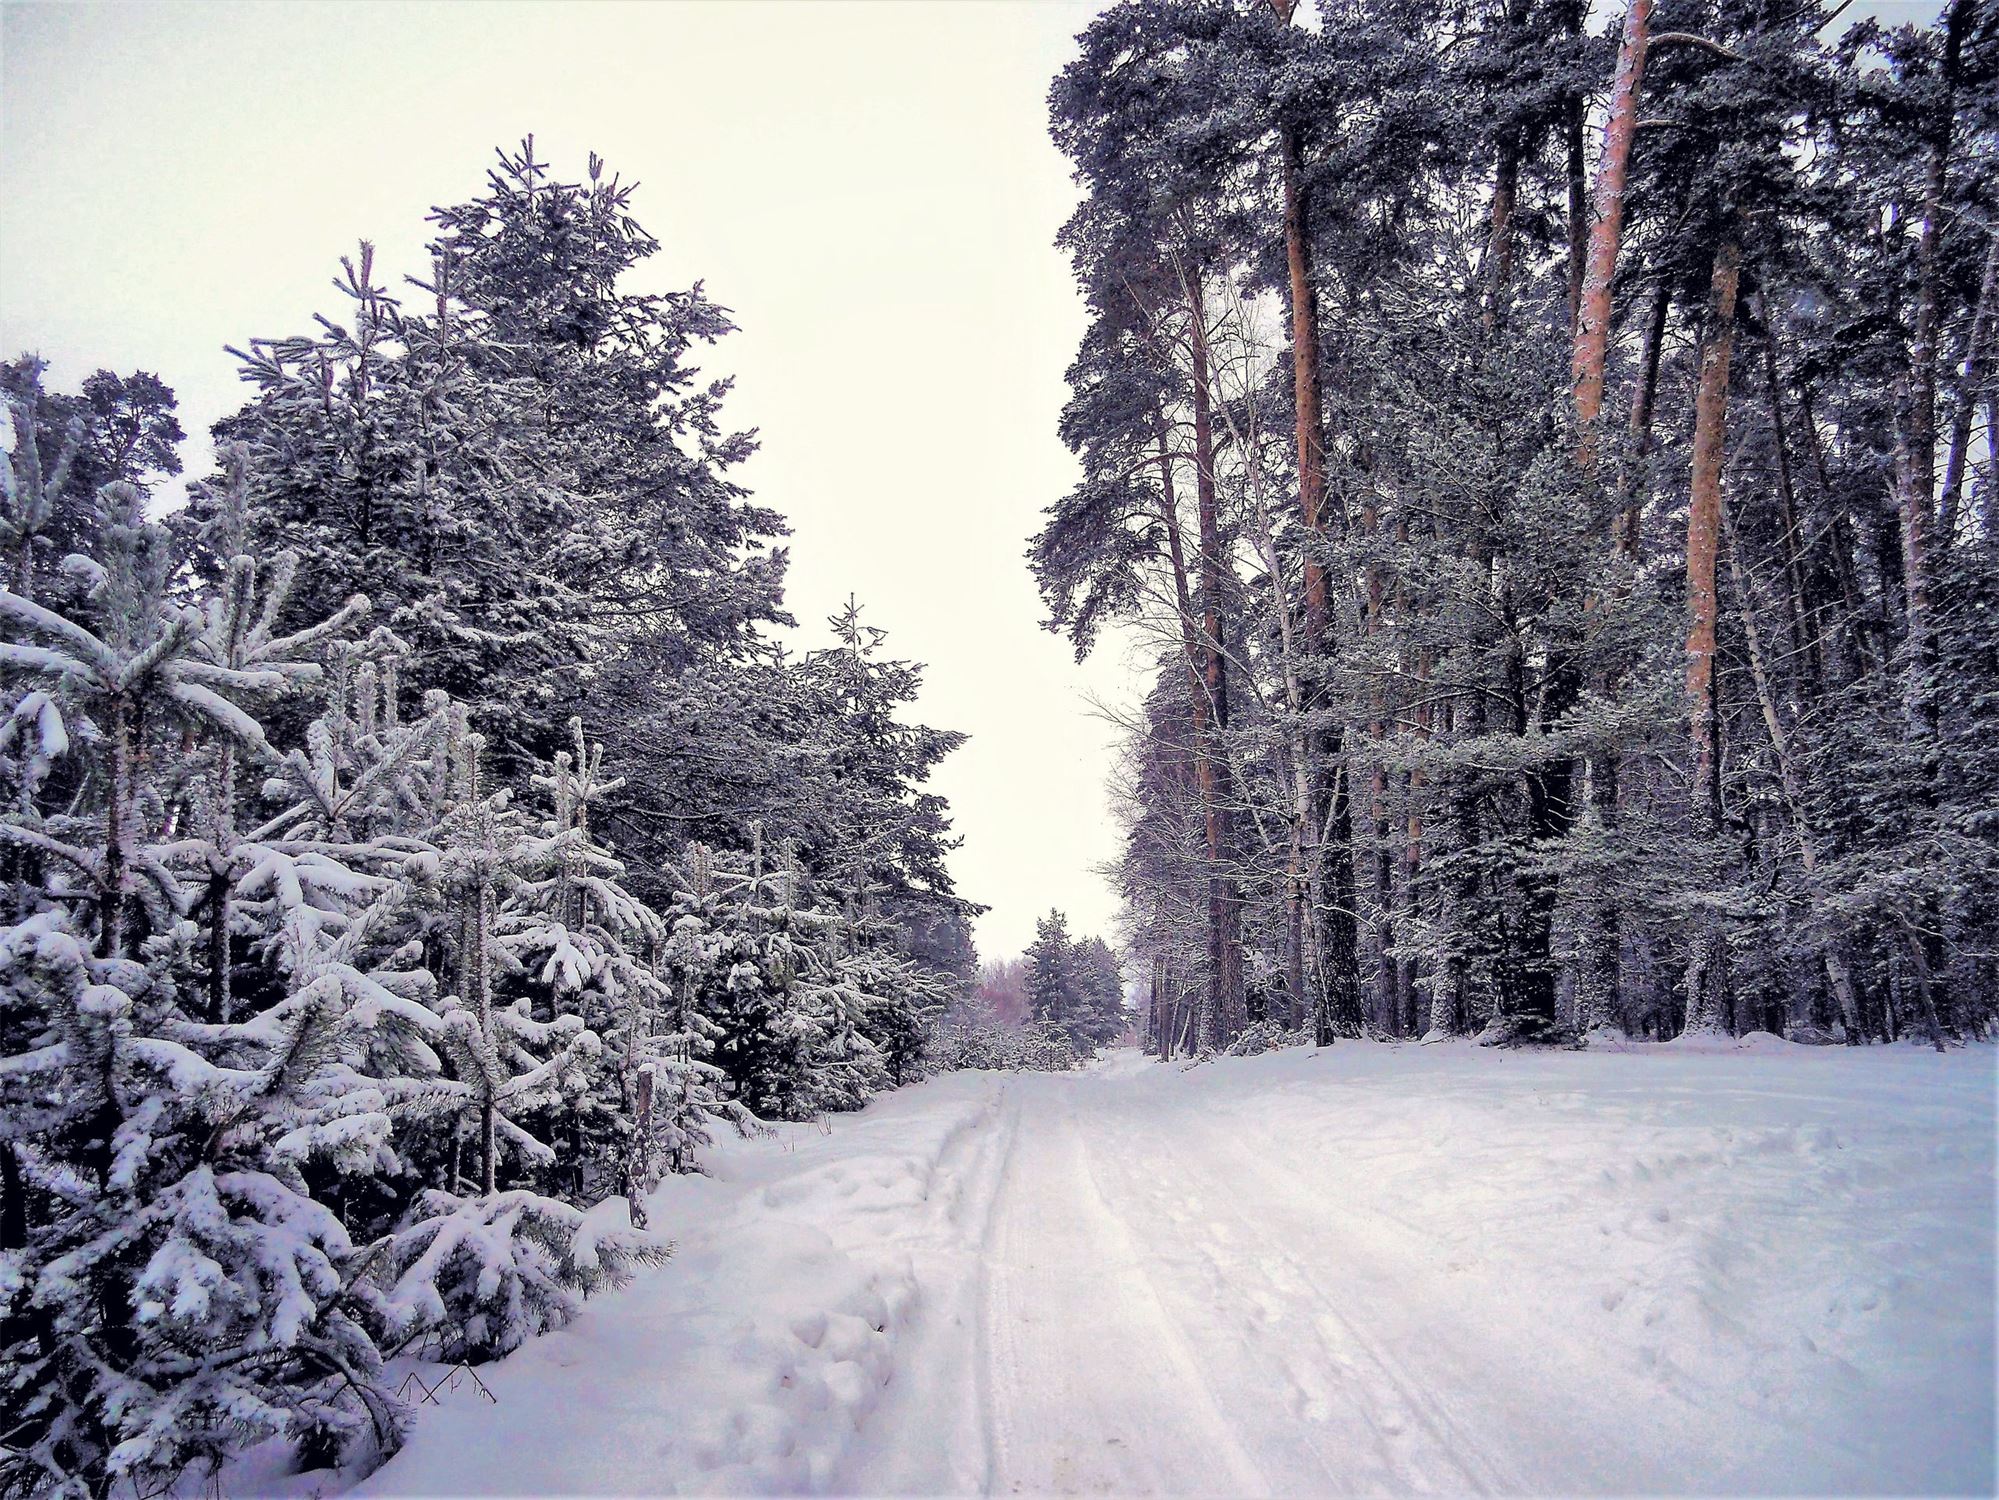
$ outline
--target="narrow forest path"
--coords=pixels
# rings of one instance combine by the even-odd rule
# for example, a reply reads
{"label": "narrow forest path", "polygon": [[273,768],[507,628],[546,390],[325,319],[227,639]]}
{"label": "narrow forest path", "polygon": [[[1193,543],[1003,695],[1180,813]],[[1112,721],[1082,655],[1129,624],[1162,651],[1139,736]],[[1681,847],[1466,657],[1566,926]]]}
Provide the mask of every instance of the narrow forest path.
{"label": "narrow forest path", "polygon": [[714,1177],[670,1182],[655,1199],[654,1219],[682,1240],[676,1261],[487,1372],[499,1404],[453,1397],[365,1487],[369,1493],[787,1493],[1235,1495],[1989,1491],[1993,1467],[1994,1075],[1992,1050],[1806,1049],[1772,1042],[1767,1051],[1522,1054],[1361,1044],[1183,1068],[1120,1053],[1077,1075],[952,1074],[883,1098],[861,1114],[719,1149]]}

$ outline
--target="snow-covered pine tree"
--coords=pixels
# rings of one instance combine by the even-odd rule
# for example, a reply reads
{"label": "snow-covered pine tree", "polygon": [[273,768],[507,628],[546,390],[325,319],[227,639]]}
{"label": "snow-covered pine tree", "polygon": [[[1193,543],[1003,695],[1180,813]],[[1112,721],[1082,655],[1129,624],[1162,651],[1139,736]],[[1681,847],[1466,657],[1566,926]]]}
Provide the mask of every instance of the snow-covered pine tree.
{"label": "snow-covered pine tree", "polygon": [[806,1003],[818,1016],[823,1037],[814,1055],[815,1083],[823,1109],[857,1109],[877,1093],[916,1079],[934,1027],[960,993],[956,976],[918,960],[910,951],[911,931],[883,908],[889,887],[868,881],[858,868],[849,871],[844,888],[836,883],[829,893],[841,897],[837,913],[814,914],[804,928],[816,936],[807,966]]}
{"label": "snow-covered pine tree", "polygon": [[29,353],[0,365],[0,403],[15,433],[11,465],[0,468],[0,537],[12,590],[25,597],[43,599],[37,582],[48,575],[49,565],[74,552],[88,553],[95,548],[101,511],[97,496],[104,485],[122,480],[149,494],[152,481],[181,472],[175,447],[184,437],[175,415],[176,394],[156,376],[139,370],[123,377],[101,369],[86,378],[76,395],[45,388],[46,362]]}
{"label": "snow-covered pine tree", "polygon": [[487,321],[459,297],[447,262],[420,286],[433,307],[406,306],[379,281],[373,247],[364,242],[335,282],[349,306],[312,335],[255,340],[237,354],[257,397],[217,428],[250,450],[255,501],[249,531],[257,547],[297,552],[301,584],[280,627],[319,617],[349,592],[373,598],[384,623],[409,643],[413,688],[442,688],[470,706],[477,722],[512,744],[548,732],[549,705],[564,694],[561,670],[581,660],[586,606],[554,564],[569,553],[551,519],[564,515],[563,476],[538,461],[532,391],[490,349]]}
{"label": "snow-covered pine tree", "polygon": [[[494,1357],[573,1315],[587,1292],[624,1281],[635,1267],[664,1260],[671,1246],[641,1229],[615,1230],[535,1187],[564,1180],[575,1190],[587,1174],[565,1170],[559,1149],[532,1132],[586,1106],[605,1048],[575,1009],[537,1016],[514,939],[531,955],[548,931],[535,893],[568,889],[554,873],[582,837],[574,823],[541,836],[529,831],[506,789],[486,790],[480,766],[481,736],[467,728],[462,705],[446,705],[433,791],[446,805],[433,835],[435,861],[415,863],[451,923],[439,952],[452,988],[436,1001],[437,1043],[446,1075],[422,1090],[421,1112],[448,1122],[449,1144],[441,1185],[420,1190],[382,1243],[380,1259],[370,1270],[371,1314],[386,1349],[421,1347],[449,1359]],[[569,955],[553,937],[545,959],[561,970]],[[500,1189],[502,1167],[523,1186]]]}
{"label": "snow-covered pine tree", "polygon": [[[203,608],[200,652],[213,665],[254,676],[267,694],[319,680],[318,648],[357,622],[368,610],[368,600],[357,595],[321,621],[284,635],[274,633],[297,574],[298,556],[284,551],[262,566],[248,553],[248,452],[238,443],[224,453],[224,481],[202,540],[221,566],[220,584]],[[204,888],[200,900],[207,953],[206,1018],[214,1023],[230,1021],[236,884],[256,850],[237,848],[238,747],[232,738],[217,739],[197,785],[190,789],[192,819],[205,835],[162,850],[167,858],[194,863]]]}
{"label": "snow-covered pine tree", "polygon": [[44,857],[44,885],[0,939],[9,1059],[0,1069],[11,1152],[0,1310],[12,1427],[0,1488],[154,1486],[257,1437],[277,1435],[343,1449],[393,1446],[396,1416],[379,1385],[376,1348],[354,1317],[346,1228],[307,1191],[296,1162],[324,1147],[312,1124],[340,1106],[324,1089],[330,1030],[318,1008],[216,1026],[191,1021],[174,980],[190,966],[189,896],[151,835],[166,815],[151,750],[183,736],[218,737],[267,754],[262,728],[238,700],[272,688],[285,674],[212,659],[201,615],[170,600],[173,563],[166,529],[145,520],[138,489],[116,482],[102,492],[101,558],[68,564],[85,589],[74,616],[0,592],[0,610],[16,639],[0,645],[7,669],[47,680],[66,707],[67,728],[40,741],[86,759],[81,784],[95,791],[96,810],[40,814],[30,798],[0,822],[0,835]]}
{"label": "snow-covered pine tree", "polygon": [[[817,1020],[803,1009],[796,992],[804,962],[796,870],[785,860],[775,872],[764,870],[760,849],[744,860],[729,860],[697,842],[689,845],[683,857],[679,890],[666,915],[671,933],[662,970],[694,1025],[676,1031],[691,1038],[698,1029],[711,1042],[713,1063],[728,1078],[729,1098],[759,1119],[801,1118],[813,1112],[807,1060],[820,1035]],[[682,1086],[698,1086],[697,1075],[686,1074]]]}
{"label": "snow-covered pine tree", "polygon": [[1087,1052],[1109,1044],[1123,1034],[1128,1024],[1124,1003],[1124,981],[1121,967],[1114,952],[1101,937],[1090,937],[1075,944],[1073,951],[1081,1003],[1079,1017],[1075,1028],[1079,1042]]}
{"label": "snow-covered pine tree", "polygon": [[699,1151],[712,1143],[712,1123],[725,1120],[744,1135],[760,1127],[747,1105],[732,1095],[730,1075],[712,1060],[725,1029],[703,1010],[700,1000],[727,940],[719,930],[720,908],[714,901],[714,878],[710,855],[704,846],[692,845],[685,856],[684,894],[667,913],[669,932],[653,963],[668,994],[643,1069],[650,1068],[653,1084],[651,1132],[642,1139],[644,1177],[655,1166],[677,1174],[699,1170]]}
{"label": "snow-covered pine tree", "polygon": [[1035,940],[1026,951],[1027,976],[1026,983],[1034,1020],[1068,1027],[1079,998],[1078,993],[1073,941],[1068,931],[1066,915],[1052,908],[1047,916],[1037,919]]}
{"label": "snow-covered pine tree", "polygon": [[711,1046],[656,961],[668,938],[667,923],[623,886],[624,866],[592,830],[591,809],[623,785],[602,773],[603,747],[586,740],[580,719],[571,720],[572,747],[556,754],[532,783],[548,800],[551,814],[542,831],[553,852],[547,873],[525,883],[502,924],[499,942],[511,957],[536,1009],[550,1017],[575,1014],[604,1042],[584,1093],[568,1099],[545,1127],[562,1135],[564,1189],[584,1202],[607,1191],[625,1190],[634,1225],[644,1226],[643,1194],[655,1183],[655,1170],[690,1171],[696,1147],[707,1143],[704,1119],[725,1116],[742,1129],[754,1128],[746,1110],[718,1096],[719,1072],[703,1059]]}

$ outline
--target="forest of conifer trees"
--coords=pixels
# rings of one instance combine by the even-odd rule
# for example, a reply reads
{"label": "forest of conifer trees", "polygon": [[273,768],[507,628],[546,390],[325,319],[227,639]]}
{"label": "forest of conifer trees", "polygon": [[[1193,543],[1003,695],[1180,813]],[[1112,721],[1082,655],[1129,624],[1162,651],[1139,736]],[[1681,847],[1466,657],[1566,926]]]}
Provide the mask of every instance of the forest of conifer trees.
{"label": "forest of conifer trees", "polygon": [[[969,904],[952,892],[948,809],[923,781],[963,737],[907,721],[920,678],[849,605],[824,648],[796,654],[781,644],[784,523],[730,477],[753,443],[721,424],[727,383],[703,379],[693,358],[731,325],[699,287],[666,297],[624,291],[620,278],[657,248],[597,159],[578,183],[554,176],[529,144],[501,155],[479,197],[433,213],[432,263],[398,287],[365,244],[338,268],[343,303],[302,336],[248,340],[238,354],[252,397],[216,429],[221,467],[163,517],[154,492],[180,469],[174,393],[154,375],[97,373],[73,396],[50,390],[33,355],[3,368],[13,447],[5,465],[0,848],[9,906],[0,952],[0,1494],[150,1492],[271,1436],[294,1443],[301,1463],[364,1470],[395,1450],[408,1419],[384,1362],[413,1352],[452,1362],[501,1355],[670,1248],[645,1222],[645,1196],[663,1174],[695,1171],[713,1133],[854,1108],[923,1072],[929,1024],[970,977]],[[630,1227],[607,1228],[585,1210],[620,1194]]]}
{"label": "forest of conifer trees", "polygon": [[1149,1040],[1162,1053],[1227,1047],[1251,1023],[1333,1037],[1477,1034],[1490,1041],[1767,1031],[1804,1040],[1947,1042],[1987,1032],[1996,1004],[1999,653],[1999,348],[1999,9],[1953,0],[1933,26],[1840,21],[1839,7],[1772,0],[1628,0],[1601,36],[1580,3],[1336,0],[1295,16],[1292,0],[1146,0],[1100,13],[1050,95],[1053,130],[1084,195],[1061,237],[1090,312],[1060,429],[1084,470],[1029,549],[1053,628],[1086,654],[1109,632],[1151,653],[1157,684],[1131,723],[1116,792],[1128,831],[1119,876],[1134,972],[1150,971]]}

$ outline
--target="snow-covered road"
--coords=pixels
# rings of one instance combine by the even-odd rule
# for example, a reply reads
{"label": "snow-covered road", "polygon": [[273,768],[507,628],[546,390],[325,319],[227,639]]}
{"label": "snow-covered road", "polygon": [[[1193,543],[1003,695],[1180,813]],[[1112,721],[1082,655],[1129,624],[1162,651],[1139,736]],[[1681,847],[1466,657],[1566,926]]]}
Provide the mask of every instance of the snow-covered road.
{"label": "snow-covered road", "polygon": [[487,1372],[497,1406],[460,1391],[428,1409],[408,1449],[364,1486],[372,1494],[735,1492],[1264,1494],[1988,1491],[1994,1483],[1994,1053],[1793,1048],[1772,1042],[1763,1051],[1536,1054],[1359,1044],[1181,1069],[1122,1053],[1084,1075],[952,1075],[888,1097],[859,1115],[724,1149],[713,1178],[668,1183],[653,1212],[682,1243],[675,1262]]}

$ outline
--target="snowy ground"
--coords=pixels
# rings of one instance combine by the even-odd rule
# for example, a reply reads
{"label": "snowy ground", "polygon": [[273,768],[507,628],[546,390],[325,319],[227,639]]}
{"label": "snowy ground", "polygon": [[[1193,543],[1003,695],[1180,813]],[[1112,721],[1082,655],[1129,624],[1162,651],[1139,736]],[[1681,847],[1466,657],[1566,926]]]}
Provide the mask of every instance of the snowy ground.
{"label": "snowy ground", "polygon": [[723,1149],[713,1179],[674,1181],[657,1196],[654,1219],[680,1240],[676,1261],[485,1373],[497,1406],[463,1386],[426,1411],[408,1448],[362,1487],[363,1495],[782,1491],[1198,1494],[1992,1491],[1994,1480],[1994,1052],[1983,1047],[1941,1058],[1915,1048],[1809,1049],[1773,1042],[1741,1052],[1526,1053],[1354,1044],[1183,1069],[1120,1053],[1082,1076],[957,1074],[890,1096],[859,1115]]}

